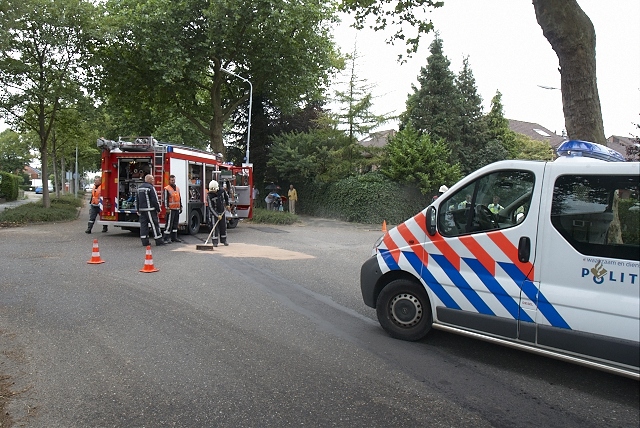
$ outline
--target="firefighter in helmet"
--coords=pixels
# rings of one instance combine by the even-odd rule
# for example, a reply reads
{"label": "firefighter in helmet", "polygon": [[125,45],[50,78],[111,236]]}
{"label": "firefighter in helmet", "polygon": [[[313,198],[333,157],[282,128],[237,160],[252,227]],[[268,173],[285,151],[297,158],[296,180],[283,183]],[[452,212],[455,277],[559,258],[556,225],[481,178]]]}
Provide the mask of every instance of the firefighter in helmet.
{"label": "firefighter in helmet", "polygon": [[172,242],[182,242],[182,240],[177,237],[178,228],[179,214],[182,213],[182,206],[181,197],[179,189],[176,185],[176,180],[175,175],[169,175],[169,184],[164,189],[164,202],[167,215],[166,218],[164,236],[164,243],[168,244]]}
{"label": "firefighter in helmet", "polygon": [[213,243],[214,247],[217,247],[219,239],[223,245],[228,246],[226,228],[224,193],[219,190],[219,184],[216,180],[212,180],[209,184],[209,191],[207,194],[209,224],[216,229],[213,235]]}
{"label": "firefighter in helmet", "polygon": [[[154,176],[149,174],[145,176],[145,183],[141,184],[137,189],[138,203],[138,212],[140,223],[140,235],[143,246],[149,246],[149,237],[153,236],[157,246],[165,245],[162,238],[162,233],[159,225],[158,214],[161,210],[156,191],[153,185],[154,181]],[[149,225],[151,225],[151,229],[152,235],[150,234]]]}
{"label": "firefighter in helmet", "polygon": [[[90,234],[92,230],[93,226],[98,215],[102,209],[101,202],[101,196],[102,184],[100,175],[94,178],[94,185],[91,190],[91,196],[89,214],[89,220],[87,228],[84,233]],[[108,232],[108,226],[103,224],[102,232]]]}

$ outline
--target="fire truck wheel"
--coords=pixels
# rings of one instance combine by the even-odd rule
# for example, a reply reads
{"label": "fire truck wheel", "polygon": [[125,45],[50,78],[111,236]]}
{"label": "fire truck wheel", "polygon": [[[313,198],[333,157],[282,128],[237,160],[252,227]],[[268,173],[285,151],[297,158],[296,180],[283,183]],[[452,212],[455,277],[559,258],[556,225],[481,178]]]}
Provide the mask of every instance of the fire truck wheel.
{"label": "fire truck wheel", "polygon": [[378,297],[376,307],[378,320],[383,328],[391,336],[398,339],[410,341],[416,341],[424,338],[431,328],[432,320],[430,303],[426,292],[421,284],[405,279],[398,279],[389,283],[383,288]]}
{"label": "fire truck wheel", "polygon": [[236,218],[232,218],[234,219],[230,219],[227,226],[228,229],[232,229],[236,227],[238,223],[239,220]]}
{"label": "fire truck wheel", "polygon": [[196,210],[192,210],[189,216],[188,231],[190,235],[194,235],[198,233],[200,228],[201,222],[202,219],[200,213]]}

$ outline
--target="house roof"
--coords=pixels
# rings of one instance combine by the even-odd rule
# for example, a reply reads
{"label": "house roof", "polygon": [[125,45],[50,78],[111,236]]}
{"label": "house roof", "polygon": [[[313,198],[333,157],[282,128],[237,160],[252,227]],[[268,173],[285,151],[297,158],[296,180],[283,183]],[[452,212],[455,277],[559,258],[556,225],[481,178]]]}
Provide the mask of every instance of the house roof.
{"label": "house roof", "polygon": [[370,134],[366,137],[359,141],[359,145],[360,144],[365,147],[384,147],[388,142],[389,138],[393,137],[398,131],[391,129],[375,132]]}
{"label": "house roof", "polygon": [[607,146],[612,149],[617,151],[622,154],[626,159],[627,155],[626,148],[629,146],[639,145],[633,138],[611,135],[607,140]]}
{"label": "house roof", "polygon": [[560,144],[566,140],[566,137],[560,136],[551,131],[543,126],[536,123],[508,119],[510,130],[517,133],[522,134],[538,141],[543,141],[549,143],[551,147],[555,150]]}

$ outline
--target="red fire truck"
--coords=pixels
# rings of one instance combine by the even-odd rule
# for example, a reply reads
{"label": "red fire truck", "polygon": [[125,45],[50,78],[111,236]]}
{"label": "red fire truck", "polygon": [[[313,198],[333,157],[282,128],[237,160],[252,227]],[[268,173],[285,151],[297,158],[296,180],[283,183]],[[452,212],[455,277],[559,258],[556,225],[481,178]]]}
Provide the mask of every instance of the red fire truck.
{"label": "red fire truck", "polygon": [[252,195],[253,181],[251,165],[235,166],[222,162],[221,157],[206,151],[157,141],[152,137],[142,137],[126,138],[120,137],[118,141],[98,139],[97,144],[102,150],[101,168],[103,185],[100,224],[120,227],[127,230],[139,229],[139,222],[136,199],[138,186],[143,183],[145,175],[152,174],[155,179],[155,186],[162,209],[159,215],[160,226],[164,229],[165,217],[165,209],[163,205],[164,188],[169,182],[169,176],[174,174],[182,199],[183,211],[179,217],[179,228],[195,235],[206,219],[206,197],[208,183],[212,180],[218,181],[221,189],[226,183],[230,198],[231,206],[226,216],[229,228],[235,228],[240,218],[252,218]]}

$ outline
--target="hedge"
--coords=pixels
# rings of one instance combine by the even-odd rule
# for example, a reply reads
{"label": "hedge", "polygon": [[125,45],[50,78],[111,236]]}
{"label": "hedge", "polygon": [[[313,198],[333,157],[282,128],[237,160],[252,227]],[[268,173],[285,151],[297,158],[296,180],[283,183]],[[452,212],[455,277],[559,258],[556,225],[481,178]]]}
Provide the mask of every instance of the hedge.
{"label": "hedge", "polygon": [[16,175],[5,172],[0,171],[0,197],[2,197],[9,201],[13,201],[18,198],[19,190],[19,183],[22,182],[22,178]]}
{"label": "hedge", "polygon": [[349,177],[328,185],[319,183],[309,184],[298,187],[299,202],[295,208],[298,213],[322,217],[330,217],[352,222],[375,224],[386,220],[388,223],[397,224],[411,217],[426,207],[429,203],[429,197],[421,194],[417,187],[405,186],[391,181],[379,173],[373,172],[358,176]]}

